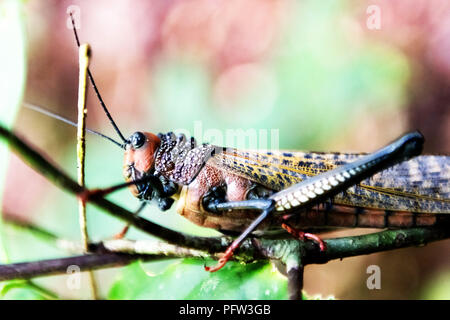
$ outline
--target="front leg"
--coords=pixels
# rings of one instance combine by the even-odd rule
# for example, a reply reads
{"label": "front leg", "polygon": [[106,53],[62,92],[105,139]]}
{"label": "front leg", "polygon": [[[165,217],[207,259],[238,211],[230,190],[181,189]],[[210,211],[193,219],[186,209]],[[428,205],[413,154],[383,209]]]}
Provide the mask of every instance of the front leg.
{"label": "front leg", "polygon": [[[226,202],[218,203],[219,199],[210,196],[207,198],[207,202],[204,201],[204,207],[210,212],[219,214],[220,212],[236,210],[245,210],[260,211],[261,213],[228,248],[215,267],[205,267],[205,271],[215,272],[222,268],[232,256],[234,252],[248,236],[252,232],[259,226],[262,221],[275,212],[275,206],[276,202],[272,199],[260,199],[231,202]],[[324,242],[317,236],[313,234],[307,233],[291,228],[284,222],[281,226],[297,238],[301,240],[308,239],[314,240],[318,242],[321,251],[324,251],[326,247]]]}
{"label": "front leg", "polygon": [[178,185],[162,176],[158,177],[161,183],[162,194],[158,194],[158,190],[155,189],[151,198],[155,200],[159,209],[162,211],[166,211],[171,208],[172,204],[174,203],[174,199],[171,196],[175,194],[178,190]]}
{"label": "front leg", "polygon": [[205,267],[205,271],[214,272],[220,270],[228,261],[233,255],[235,250],[237,249],[250,233],[254,231],[263,220],[269,215],[274,212],[275,202],[271,199],[263,199],[242,201],[218,203],[212,199],[208,202],[204,204],[208,211],[218,213],[225,211],[238,210],[249,210],[260,211],[261,213],[241,235],[236,239],[232,243],[227,249],[224,254],[219,260],[217,265],[213,267]]}

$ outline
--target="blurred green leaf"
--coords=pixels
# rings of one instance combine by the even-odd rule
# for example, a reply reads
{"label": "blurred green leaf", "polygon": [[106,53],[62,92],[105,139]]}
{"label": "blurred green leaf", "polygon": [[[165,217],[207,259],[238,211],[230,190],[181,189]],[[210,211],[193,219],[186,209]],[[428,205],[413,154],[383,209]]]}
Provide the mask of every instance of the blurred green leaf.
{"label": "blurred green leaf", "polygon": [[[22,1],[14,0],[5,0],[0,3],[0,38],[2,42],[2,50],[0,50],[0,68],[1,72],[0,83],[0,123],[9,127],[13,124],[18,109],[19,109],[24,90],[26,75],[26,40],[23,15]],[[4,178],[9,157],[6,145],[0,145],[0,204],[3,193]],[[2,225],[0,217],[0,261],[8,261],[3,238]]]}
{"label": "blurred green leaf", "polygon": [[[7,0],[0,2],[0,38],[4,47],[0,51],[0,70],[2,70],[2,75],[0,78],[0,122],[4,125],[11,127],[13,123],[22,98],[25,82],[26,67],[25,50],[25,37],[24,24],[22,12],[22,1]],[[1,284],[1,289],[0,296],[5,299],[40,299],[40,295],[26,287],[26,281],[9,281]],[[4,179],[9,158],[7,146],[0,144],[0,204],[2,200]],[[2,216],[0,213],[0,261],[7,262],[8,257],[4,240],[4,232]]]}
{"label": "blurred green leaf", "polygon": [[28,281],[24,280],[12,280],[1,284],[0,287],[0,298],[7,300],[45,300],[46,298],[40,293],[31,285],[30,285]]}
{"label": "blurred green leaf", "polygon": [[[112,285],[109,295],[110,299],[230,299],[287,299],[287,281],[268,263],[253,263],[245,265],[231,262],[218,272],[214,273],[208,273],[203,270],[203,262],[191,259],[185,259],[171,264],[162,273],[154,274],[145,271],[141,262],[137,262],[124,268],[116,282]],[[214,264],[213,260],[207,263]]]}
{"label": "blurred green leaf", "polygon": [[450,272],[446,272],[444,273],[440,273],[433,279],[429,282],[427,286],[423,292],[421,299],[430,300],[446,300],[450,299]]}
{"label": "blurred green leaf", "polygon": [[2,50],[0,50],[0,70],[2,70],[2,77],[0,77],[0,120],[3,125],[11,126],[14,120],[22,98],[23,94],[26,76],[26,34],[25,36],[22,2],[17,0],[5,0],[0,3],[0,37],[2,40]]}

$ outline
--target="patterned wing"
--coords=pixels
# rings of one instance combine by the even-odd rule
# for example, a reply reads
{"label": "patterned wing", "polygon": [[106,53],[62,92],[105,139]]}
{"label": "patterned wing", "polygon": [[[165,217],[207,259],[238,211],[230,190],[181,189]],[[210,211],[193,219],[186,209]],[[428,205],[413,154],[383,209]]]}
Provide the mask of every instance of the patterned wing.
{"label": "patterned wing", "polygon": [[[450,213],[450,156],[420,156],[385,170],[340,194],[334,198],[334,203],[366,208],[372,208],[393,211],[408,211],[426,213]],[[310,177],[355,160],[364,154],[305,152],[267,152],[245,151],[229,148],[215,154],[208,162],[223,170],[230,170],[235,174],[251,180],[273,190],[278,191]]]}

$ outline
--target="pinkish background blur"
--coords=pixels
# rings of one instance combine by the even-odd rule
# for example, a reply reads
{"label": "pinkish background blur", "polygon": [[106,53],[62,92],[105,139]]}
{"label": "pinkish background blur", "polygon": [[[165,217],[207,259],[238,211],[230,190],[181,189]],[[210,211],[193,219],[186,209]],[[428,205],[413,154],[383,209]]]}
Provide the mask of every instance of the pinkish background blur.
{"label": "pinkish background blur", "polygon": [[[180,128],[192,130],[194,121],[201,120],[204,127],[224,130],[230,128],[280,129],[280,148],[331,151],[371,151],[408,130],[419,129],[426,136],[426,153],[450,153],[450,4],[447,0],[313,1],[236,0],[226,1],[192,0],[184,1],[26,1],[24,20],[26,25],[28,65],[25,101],[40,105],[71,119],[76,119],[78,56],[72,32],[67,26],[67,8],[74,4],[79,11],[81,41],[90,43],[93,51],[91,68],[102,95],[123,132],[128,135],[137,130],[164,132]],[[305,268],[305,291],[310,294],[332,295],[340,299],[373,299],[450,298],[450,244],[449,240],[420,247],[352,258]],[[11,154],[3,197],[3,213],[21,216],[72,239],[79,239],[76,200],[64,194]],[[21,109],[15,124],[15,129],[75,177],[75,129],[26,109]],[[91,135],[88,139],[88,185],[99,187],[121,182],[121,150]],[[48,248],[37,251],[21,233],[9,230],[8,246],[13,260],[29,260],[61,254]],[[110,236],[120,229],[121,223],[103,215],[91,213],[89,217],[89,227],[93,238],[98,240]],[[90,89],[88,127],[116,137]],[[184,231],[211,233],[192,226],[174,213],[163,215],[153,207],[144,214],[151,219]],[[382,290],[368,290],[366,268],[372,264],[380,265],[382,272]],[[81,298],[83,293],[66,291],[63,276],[39,281],[66,297]],[[369,5],[377,5],[381,12],[380,29],[370,29],[366,24],[371,15],[366,11]],[[101,290],[105,295],[118,270],[96,272],[102,280]],[[133,209],[139,205],[125,190],[112,198]],[[338,233],[342,235],[359,234],[368,230],[351,230]],[[136,238],[143,235],[135,231],[130,237]]]}

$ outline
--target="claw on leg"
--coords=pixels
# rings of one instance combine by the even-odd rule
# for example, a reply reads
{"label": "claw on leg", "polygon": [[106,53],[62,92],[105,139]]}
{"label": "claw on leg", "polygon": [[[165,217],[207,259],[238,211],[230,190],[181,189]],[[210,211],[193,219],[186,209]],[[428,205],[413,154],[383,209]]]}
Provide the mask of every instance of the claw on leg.
{"label": "claw on leg", "polygon": [[204,266],[205,271],[211,272],[215,272],[219,270],[226,265],[226,264],[233,255],[234,249],[231,245],[226,251],[222,257],[221,257],[216,265],[212,267]]}
{"label": "claw on leg", "polygon": [[319,247],[322,252],[326,250],[326,245],[324,241],[318,236],[314,234],[310,233],[306,233],[304,232],[291,227],[283,222],[282,227],[282,228],[286,230],[287,232],[291,234],[296,238],[300,239],[301,240],[307,239],[312,240],[318,243]]}

